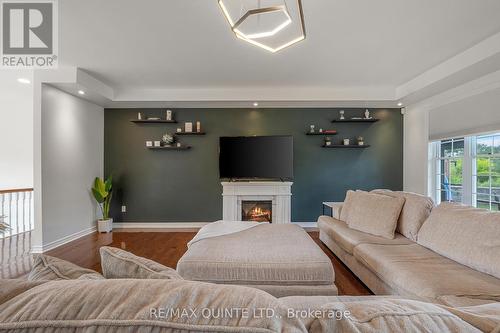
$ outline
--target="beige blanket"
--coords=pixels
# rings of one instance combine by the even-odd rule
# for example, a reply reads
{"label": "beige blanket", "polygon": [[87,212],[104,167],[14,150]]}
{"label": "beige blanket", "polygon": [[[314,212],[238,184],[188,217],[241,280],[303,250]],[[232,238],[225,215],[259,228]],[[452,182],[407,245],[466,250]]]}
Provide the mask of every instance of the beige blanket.
{"label": "beige blanket", "polygon": [[270,224],[266,222],[233,221],[225,221],[221,220],[206,225],[202,227],[192,240],[187,244],[189,248],[193,244],[204,239],[216,237],[236,233],[242,231],[265,224]]}

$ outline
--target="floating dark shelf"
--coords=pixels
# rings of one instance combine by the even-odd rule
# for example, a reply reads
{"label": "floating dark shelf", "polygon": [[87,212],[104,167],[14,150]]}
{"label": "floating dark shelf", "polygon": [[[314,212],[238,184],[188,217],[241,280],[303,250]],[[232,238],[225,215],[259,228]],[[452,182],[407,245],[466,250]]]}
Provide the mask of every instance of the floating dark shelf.
{"label": "floating dark shelf", "polygon": [[141,120],[135,119],[137,120],[130,120],[131,122],[136,123],[177,123],[177,121],[175,120],[167,120],[163,119],[155,120],[149,120],[143,119],[145,120]]}
{"label": "floating dark shelf", "polygon": [[328,146],[324,145],[321,147],[326,148],[350,148],[361,149],[370,147],[370,145],[332,145]]}
{"label": "floating dark shelf", "polygon": [[333,133],[317,132],[312,133],[308,132],[307,131],[306,135],[318,136],[322,135],[326,136],[330,136],[337,135],[337,132]]}
{"label": "floating dark shelf", "polygon": [[345,119],[344,120],[336,119],[332,120],[332,123],[373,123],[379,121],[379,119],[374,119]]}
{"label": "floating dark shelf", "polygon": [[206,135],[206,133],[204,132],[176,132],[175,135]]}
{"label": "floating dark shelf", "polygon": [[191,149],[191,146],[183,146],[179,147],[175,146],[163,146],[159,147],[147,147],[148,149],[155,150],[187,150]]}

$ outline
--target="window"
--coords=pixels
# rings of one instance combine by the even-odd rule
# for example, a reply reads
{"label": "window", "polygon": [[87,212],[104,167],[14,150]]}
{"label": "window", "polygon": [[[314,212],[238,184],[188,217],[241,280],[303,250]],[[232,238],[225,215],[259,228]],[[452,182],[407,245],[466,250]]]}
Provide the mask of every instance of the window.
{"label": "window", "polygon": [[430,148],[431,157],[429,171],[431,176],[430,181],[431,196],[438,203],[446,201],[458,202],[477,207],[500,211],[500,133],[448,139],[431,143]]}
{"label": "window", "polygon": [[462,202],[463,184],[463,173],[464,151],[464,138],[455,138],[441,141],[437,143],[438,147],[436,159],[437,164],[436,185],[436,192],[435,196],[438,202],[448,201],[451,202]]}
{"label": "window", "polygon": [[476,137],[476,152],[474,155],[475,165],[473,177],[473,180],[475,184],[473,194],[476,208],[477,207],[498,211],[500,210],[500,134],[495,135],[489,135]]}

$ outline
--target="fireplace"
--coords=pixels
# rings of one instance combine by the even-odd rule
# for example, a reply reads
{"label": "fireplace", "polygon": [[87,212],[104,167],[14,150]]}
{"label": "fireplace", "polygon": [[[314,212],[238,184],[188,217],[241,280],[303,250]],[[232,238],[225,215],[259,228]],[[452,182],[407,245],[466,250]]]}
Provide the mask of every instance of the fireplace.
{"label": "fireplace", "polygon": [[272,200],[261,201],[249,200],[244,200],[241,202],[242,212],[241,210],[242,221],[267,222],[272,223],[272,209],[273,205]]}
{"label": "fireplace", "polygon": [[[222,182],[223,192],[223,220],[228,221],[239,221],[248,220],[248,214],[245,218],[245,211],[249,210],[248,206],[242,204],[245,202],[259,203],[261,205],[266,202],[267,206],[261,206],[260,209],[266,209],[271,211],[268,218],[274,224],[291,223],[291,187],[293,183],[289,182],[267,181],[251,181],[247,182],[241,181],[239,182]],[[267,215],[260,213],[253,215],[260,215],[260,220]]]}

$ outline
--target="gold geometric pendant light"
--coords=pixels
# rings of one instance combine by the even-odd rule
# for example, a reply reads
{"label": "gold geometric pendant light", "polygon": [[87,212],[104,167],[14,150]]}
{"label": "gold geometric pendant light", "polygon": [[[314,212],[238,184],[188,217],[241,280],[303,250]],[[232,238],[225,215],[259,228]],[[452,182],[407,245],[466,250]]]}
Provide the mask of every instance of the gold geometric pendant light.
{"label": "gold geometric pendant light", "polygon": [[305,25],[302,5],[301,0],[218,0],[219,5],[234,34],[240,39],[274,53],[299,42],[306,38]]}

